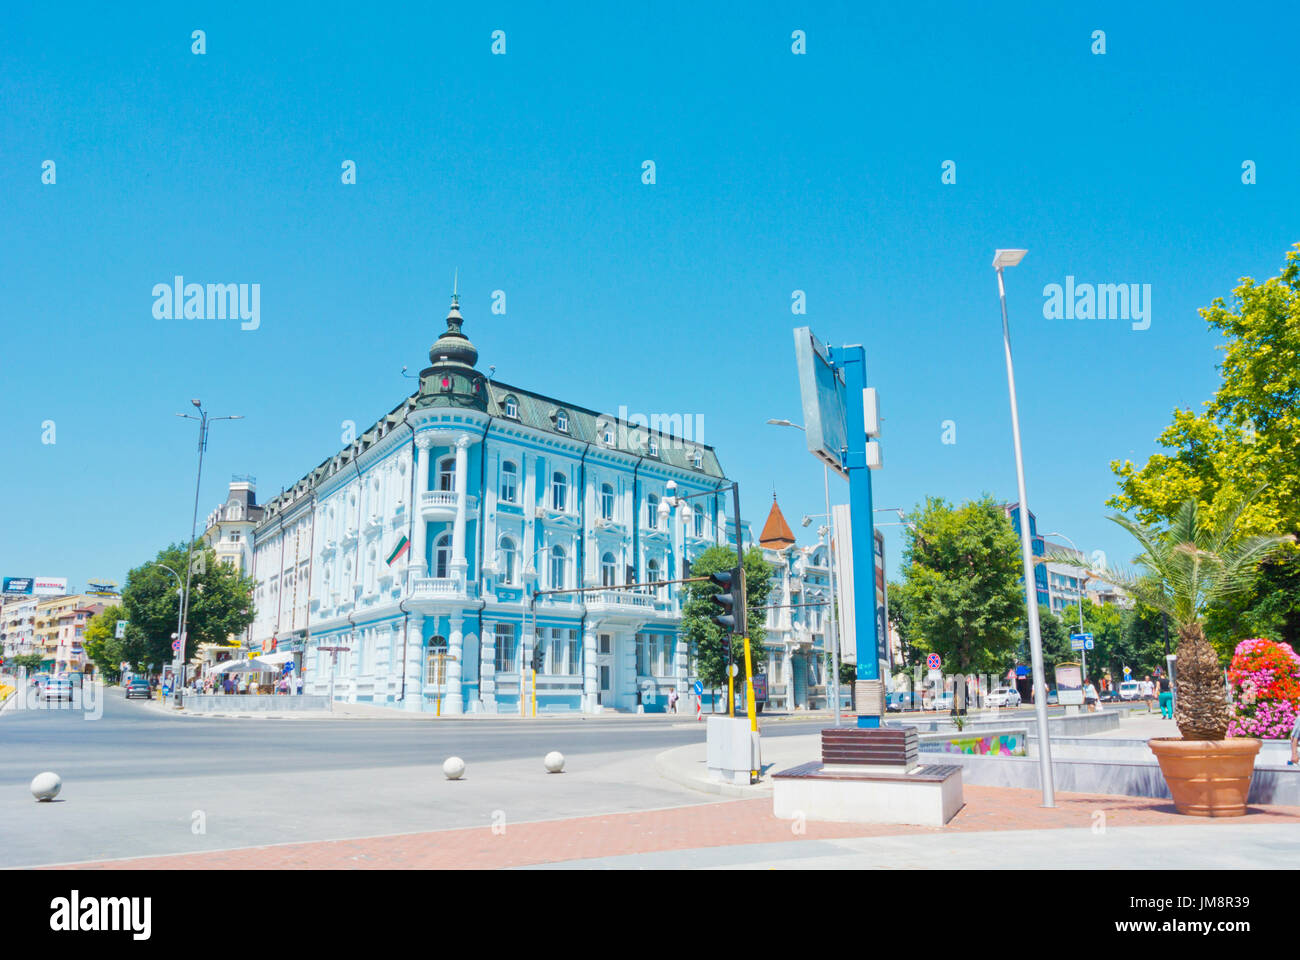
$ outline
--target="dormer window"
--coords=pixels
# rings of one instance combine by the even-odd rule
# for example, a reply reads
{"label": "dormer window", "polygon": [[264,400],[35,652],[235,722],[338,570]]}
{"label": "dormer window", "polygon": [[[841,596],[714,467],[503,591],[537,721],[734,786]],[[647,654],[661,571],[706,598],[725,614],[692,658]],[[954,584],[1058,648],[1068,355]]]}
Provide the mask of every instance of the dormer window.
{"label": "dormer window", "polygon": [[555,426],[558,431],[567,433],[569,429],[569,421],[567,412],[561,409],[556,411],[554,418]]}
{"label": "dormer window", "polygon": [[703,457],[702,451],[697,449],[692,454],[692,463],[695,469],[702,469]]}
{"label": "dormer window", "polygon": [[504,404],[504,413],[506,417],[519,420],[518,403],[517,399],[513,395],[506,397]]}
{"label": "dormer window", "polygon": [[650,456],[659,457],[659,446],[657,438],[651,434],[648,441],[648,451]]}

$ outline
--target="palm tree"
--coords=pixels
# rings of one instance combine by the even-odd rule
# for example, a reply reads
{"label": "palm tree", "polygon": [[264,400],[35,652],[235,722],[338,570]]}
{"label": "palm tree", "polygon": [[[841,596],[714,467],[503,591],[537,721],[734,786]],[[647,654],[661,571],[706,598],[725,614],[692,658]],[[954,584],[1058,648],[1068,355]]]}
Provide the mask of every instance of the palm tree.
{"label": "palm tree", "polygon": [[[1224,740],[1230,715],[1217,653],[1204,635],[1201,620],[1207,608],[1249,588],[1259,566],[1280,544],[1296,540],[1294,536],[1246,536],[1237,529],[1242,514],[1260,490],[1228,507],[1218,525],[1210,523],[1207,511],[1194,500],[1184,502],[1166,529],[1145,525],[1120,513],[1109,518],[1130,533],[1143,548],[1134,561],[1141,572],[1136,577],[1111,570],[1089,568],[1094,574],[1128,589],[1138,600],[1168,615],[1178,632],[1177,709],[1175,719],[1184,740]],[[1080,566],[1077,555],[1052,555],[1051,559]]]}

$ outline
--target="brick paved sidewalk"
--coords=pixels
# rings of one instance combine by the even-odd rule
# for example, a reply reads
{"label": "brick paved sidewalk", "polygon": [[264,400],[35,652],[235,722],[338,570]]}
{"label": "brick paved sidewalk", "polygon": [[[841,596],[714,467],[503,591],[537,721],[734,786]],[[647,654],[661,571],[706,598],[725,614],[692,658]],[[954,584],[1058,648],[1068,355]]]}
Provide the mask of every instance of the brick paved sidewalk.
{"label": "brick paved sidewalk", "polygon": [[1042,809],[1039,791],[967,785],[965,791],[966,805],[945,828],[807,822],[803,834],[794,834],[791,823],[773,818],[770,798],[730,801],[633,813],[506,825],[503,833],[493,833],[491,826],[360,839],[296,843],[221,851],[61,865],[65,868],[118,869],[419,869],[498,868],[694,848],[789,841],[901,835],[1091,827],[1095,810],[1105,812],[1106,828],[1161,825],[1198,826],[1210,831],[1220,824],[1300,824],[1300,808],[1254,805],[1247,817],[1216,820],[1178,816],[1170,802],[1162,799],[1058,793],[1056,809]]}

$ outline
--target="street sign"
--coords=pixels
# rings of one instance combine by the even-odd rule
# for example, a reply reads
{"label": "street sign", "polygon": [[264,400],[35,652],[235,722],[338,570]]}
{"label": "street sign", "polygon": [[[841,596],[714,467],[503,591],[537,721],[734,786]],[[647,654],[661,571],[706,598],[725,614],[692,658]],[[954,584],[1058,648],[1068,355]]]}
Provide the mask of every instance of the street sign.
{"label": "street sign", "polygon": [[926,659],[927,667],[931,670],[939,670],[941,667],[941,659],[939,654],[933,652],[928,654]]}
{"label": "street sign", "polygon": [[694,684],[694,692],[697,697],[702,697],[703,693],[703,685],[701,681],[697,680]]}
{"label": "street sign", "polygon": [[178,640],[173,641],[171,646],[174,653],[178,653],[180,650],[180,641]]}
{"label": "street sign", "polygon": [[738,668],[736,664],[731,664],[728,669],[729,669],[729,675],[732,677],[736,677],[738,674]]}
{"label": "street sign", "polygon": [[1123,669],[1123,674],[1127,677],[1131,675],[1131,668],[1126,665]]}
{"label": "street sign", "polygon": [[1085,640],[1081,637],[1075,638],[1077,637],[1072,636],[1071,641],[1071,650],[1085,650]]}
{"label": "street sign", "polygon": [[1094,649],[1094,640],[1090,637],[1085,640],[1085,649],[1090,650]]}
{"label": "street sign", "polygon": [[116,623],[115,638],[120,639],[124,638],[126,628],[129,622],[125,620],[118,620]]}

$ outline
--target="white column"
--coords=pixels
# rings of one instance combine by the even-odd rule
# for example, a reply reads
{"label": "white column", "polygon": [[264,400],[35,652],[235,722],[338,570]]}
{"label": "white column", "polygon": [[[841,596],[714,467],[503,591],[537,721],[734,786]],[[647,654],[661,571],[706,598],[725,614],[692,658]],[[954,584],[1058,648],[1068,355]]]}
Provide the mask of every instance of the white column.
{"label": "white column", "polygon": [[405,640],[406,658],[402,668],[405,674],[405,698],[402,704],[403,709],[411,711],[423,710],[421,653],[422,649],[422,631],[423,617],[414,613],[409,618]]}
{"label": "white column", "polygon": [[486,713],[496,713],[495,682],[495,625],[487,622],[484,626],[484,632],[480,639],[480,692]]}
{"label": "white column", "polygon": [[528,576],[527,571],[534,570],[536,549],[535,538],[535,519],[537,502],[535,477],[536,469],[536,456],[525,451],[521,457],[521,465],[522,475],[520,479],[522,485],[523,529],[523,556],[520,558],[521,582],[525,582]]}
{"label": "white column", "polygon": [[583,671],[584,675],[583,692],[583,713],[595,713],[598,699],[598,670],[596,661],[597,651],[597,636],[596,632],[597,624],[589,619],[586,626],[583,638]]}
{"label": "white column", "polygon": [[467,562],[465,552],[466,511],[467,503],[467,449],[471,442],[471,437],[462,434],[455,442],[455,473],[456,513],[453,530],[451,566],[463,592]]}
{"label": "white column", "polygon": [[791,647],[787,644],[783,650],[783,667],[782,671],[786,686],[786,701],[785,708],[787,712],[793,712],[795,705],[795,691]]}
{"label": "white column", "polygon": [[426,575],[426,548],[427,524],[422,513],[422,495],[428,488],[429,450],[432,443],[430,436],[417,437],[418,459],[415,471],[415,487],[416,491],[411,508],[414,512],[415,521],[414,526],[415,534],[412,546],[412,568],[414,577],[421,578]]}
{"label": "white column", "polygon": [[454,617],[450,620],[449,655],[445,670],[445,680],[446,694],[444,704],[444,712],[451,715],[464,713],[464,705],[462,685],[463,631],[463,619]]}

